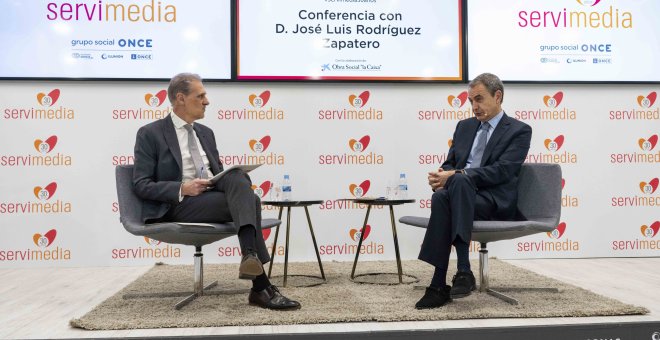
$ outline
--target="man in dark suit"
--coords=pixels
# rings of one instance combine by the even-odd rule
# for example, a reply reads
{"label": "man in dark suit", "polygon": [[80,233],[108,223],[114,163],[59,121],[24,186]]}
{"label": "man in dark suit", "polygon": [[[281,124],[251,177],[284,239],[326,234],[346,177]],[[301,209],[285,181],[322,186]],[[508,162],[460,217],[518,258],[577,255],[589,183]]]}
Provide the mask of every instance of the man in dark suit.
{"label": "man in dark suit", "polygon": [[250,303],[269,309],[297,309],[300,304],[283,296],[275,286],[271,285],[263,269],[263,263],[267,263],[270,259],[261,231],[261,206],[259,198],[253,193],[249,176],[240,170],[232,170],[214,184],[207,179],[223,170],[213,131],[209,128],[194,121],[204,117],[205,108],[209,104],[206,91],[199,75],[183,73],[172,78],[168,88],[168,96],[174,113],[138,129],[134,152],[135,156],[133,181],[136,192],[144,201],[142,220],[146,222],[171,221],[186,222],[222,222],[233,221],[238,228],[238,236],[243,256],[239,269],[239,278],[252,280],[253,286],[248,299]]}
{"label": "man in dark suit", "polygon": [[[503,84],[497,76],[486,73],[480,75],[469,83],[468,97],[475,117],[461,121],[457,124],[447,158],[438,171],[429,173],[428,181],[433,191],[431,206],[431,216],[418,258],[436,267],[430,284],[424,295],[415,305],[419,309],[440,307],[454,299],[467,296],[476,288],[475,278],[470,268],[469,257],[469,244],[474,220],[512,220],[517,218],[517,183],[519,172],[529,150],[532,133],[531,127],[506,115],[501,107],[503,99]],[[452,244],[457,250],[458,270],[452,281],[451,287],[445,283]]]}

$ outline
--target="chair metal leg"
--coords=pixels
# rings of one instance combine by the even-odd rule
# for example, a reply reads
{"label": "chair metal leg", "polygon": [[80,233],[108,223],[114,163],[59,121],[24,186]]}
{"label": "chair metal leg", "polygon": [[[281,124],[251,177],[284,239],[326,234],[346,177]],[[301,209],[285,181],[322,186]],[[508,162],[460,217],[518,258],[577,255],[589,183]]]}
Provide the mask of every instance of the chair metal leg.
{"label": "chair metal leg", "polygon": [[399,281],[399,283],[403,283],[402,276],[402,268],[399,249],[397,232],[396,228],[394,215],[393,210],[393,206],[389,205],[390,214],[393,237],[394,242],[395,250],[397,265]]}
{"label": "chair metal leg", "polygon": [[308,211],[308,207],[304,206],[309,228],[313,243],[319,266],[322,278],[324,281],[326,280],[319,252],[312,225],[310,216]]}
{"label": "chair metal leg", "polygon": [[194,275],[193,292],[177,292],[155,293],[141,293],[127,294],[123,295],[123,299],[144,298],[164,298],[185,296],[185,298],[176,303],[174,309],[179,310],[200,296],[207,295],[225,295],[243,293],[247,292],[247,289],[220,291],[208,291],[218,285],[217,280],[204,287],[203,284],[203,255],[201,246],[196,246],[196,250],[194,256]]}
{"label": "chair metal leg", "polygon": [[365,233],[364,233],[368,220],[371,208],[371,205],[368,205],[368,206],[365,218],[362,229],[360,233],[360,240],[359,240],[355,258],[351,274],[351,279],[354,279],[356,266],[358,261],[359,256],[361,247]]}
{"label": "chair metal leg", "polygon": [[490,295],[500,299],[512,305],[518,305],[519,301],[512,297],[502,293],[503,292],[514,292],[537,291],[559,293],[558,288],[536,287],[514,287],[510,288],[502,287],[495,287],[493,288],[489,287],[489,279],[488,274],[489,272],[487,243],[481,243],[481,248],[479,252],[479,265],[480,281],[479,292],[485,292]]}
{"label": "chair metal leg", "polygon": [[[275,255],[277,246],[277,243],[279,232],[280,225],[277,225],[276,230],[273,246],[273,250],[272,248],[270,263],[269,264],[268,277],[271,278],[271,273]],[[283,207],[279,208],[278,218],[281,222],[281,217],[283,213]]]}

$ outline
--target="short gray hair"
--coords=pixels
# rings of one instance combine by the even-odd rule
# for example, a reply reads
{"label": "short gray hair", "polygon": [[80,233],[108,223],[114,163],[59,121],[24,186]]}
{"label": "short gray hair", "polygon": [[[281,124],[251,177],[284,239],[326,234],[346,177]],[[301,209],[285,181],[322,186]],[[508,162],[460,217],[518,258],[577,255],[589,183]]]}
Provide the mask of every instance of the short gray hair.
{"label": "short gray hair", "polygon": [[174,76],[170,81],[168,88],[168,97],[171,104],[175,102],[177,93],[182,93],[187,96],[190,92],[190,86],[191,82],[196,81],[202,82],[201,78],[198,74],[188,73],[181,73]]}
{"label": "short gray hair", "polygon": [[469,88],[472,88],[479,84],[483,84],[489,92],[491,96],[495,96],[496,91],[500,91],[502,94],[502,103],[503,101],[504,89],[503,84],[499,77],[493,74],[489,73],[482,73],[476,77],[468,84]]}

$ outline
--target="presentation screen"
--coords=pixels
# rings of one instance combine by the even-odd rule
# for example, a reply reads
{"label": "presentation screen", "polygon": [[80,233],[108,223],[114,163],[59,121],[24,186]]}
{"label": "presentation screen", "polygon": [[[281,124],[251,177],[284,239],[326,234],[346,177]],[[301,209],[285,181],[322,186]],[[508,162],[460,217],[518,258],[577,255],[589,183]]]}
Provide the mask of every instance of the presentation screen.
{"label": "presentation screen", "polygon": [[237,80],[334,80],[463,81],[462,66],[462,0],[237,0]]}
{"label": "presentation screen", "polygon": [[0,54],[0,78],[26,78],[143,79],[166,79],[179,72],[194,72],[206,79],[231,79],[231,0],[76,0],[72,1],[52,0],[0,0],[0,43],[4,51]]}
{"label": "presentation screen", "polygon": [[657,20],[660,9],[660,0],[539,0],[529,1],[507,0],[469,0],[467,4],[468,10],[468,70],[470,80],[482,72],[496,73],[504,81],[565,81],[610,82],[660,82],[660,68],[657,63],[660,52],[660,25]]}

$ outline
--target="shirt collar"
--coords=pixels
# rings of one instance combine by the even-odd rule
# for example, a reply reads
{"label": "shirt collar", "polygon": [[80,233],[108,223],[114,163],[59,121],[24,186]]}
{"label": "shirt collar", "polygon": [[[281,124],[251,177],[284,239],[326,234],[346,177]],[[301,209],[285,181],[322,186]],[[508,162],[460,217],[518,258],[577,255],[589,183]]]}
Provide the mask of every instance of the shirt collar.
{"label": "shirt collar", "polygon": [[504,111],[500,111],[500,113],[499,113],[488,121],[489,125],[492,127],[493,131],[497,126],[503,117]]}
{"label": "shirt collar", "polygon": [[[187,123],[182,119],[179,117],[174,113],[173,113],[171,114],[170,114],[172,121],[175,127],[175,128],[179,129],[184,127]],[[191,126],[194,124],[190,124]]]}

